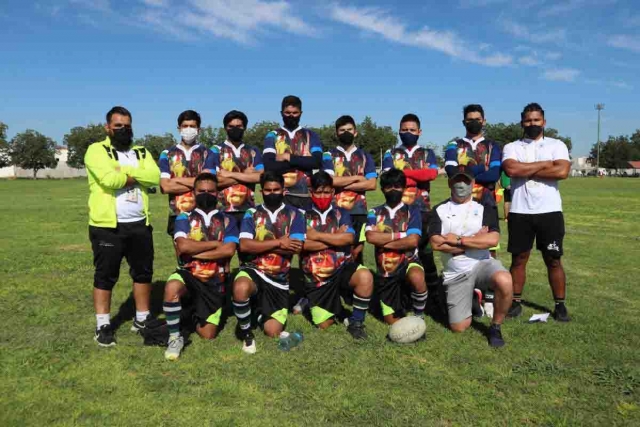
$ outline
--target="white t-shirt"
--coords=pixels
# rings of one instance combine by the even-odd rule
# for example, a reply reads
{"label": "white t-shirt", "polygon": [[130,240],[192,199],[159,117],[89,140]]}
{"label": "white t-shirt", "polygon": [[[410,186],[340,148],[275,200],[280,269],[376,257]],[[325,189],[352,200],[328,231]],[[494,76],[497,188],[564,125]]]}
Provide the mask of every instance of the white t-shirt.
{"label": "white t-shirt", "polygon": [[[496,208],[487,208],[472,200],[466,203],[460,204],[448,200],[436,206],[430,214],[428,222],[428,237],[435,235],[445,235],[451,233],[464,237],[472,236],[478,233],[484,225],[490,232],[499,231],[499,225]],[[480,261],[490,258],[490,251],[486,249],[468,249],[462,254],[454,256],[448,253],[441,252],[442,263],[444,268],[443,273],[445,283],[452,281],[470,270]]]}
{"label": "white t-shirt", "polygon": [[[510,211],[514,213],[527,214],[537,214],[562,211],[562,203],[557,180],[513,178],[511,180],[512,201]],[[553,138],[545,137],[538,140],[525,139],[506,144],[503,150],[503,161],[510,159],[525,163],[554,160],[565,160],[570,161],[568,150],[564,142]]]}
{"label": "white t-shirt", "polygon": [[[116,210],[118,222],[126,223],[140,221],[145,219],[144,207],[141,190],[137,184],[132,187],[127,187],[116,190]],[[121,166],[125,166],[138,167],[138,160],[135,151],[131,150],[125,152],[117,151],[118,161]]]}

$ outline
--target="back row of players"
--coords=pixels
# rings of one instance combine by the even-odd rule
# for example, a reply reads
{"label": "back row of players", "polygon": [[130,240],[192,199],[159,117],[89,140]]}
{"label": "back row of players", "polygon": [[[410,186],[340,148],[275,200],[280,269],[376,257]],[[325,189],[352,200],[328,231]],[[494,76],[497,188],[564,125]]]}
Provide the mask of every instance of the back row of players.
{"label": "back row of players", "polygon": [[[195,302],[196,332],[205,339],[215,339],[226,298],[231,297],[238,322],[236,331],[246,353],[256,353],[253,319],[257,319],[267,336],[277,337],[284,328],[289,308],[289,273],[293,255],[299,255],[313,323],[323,330],[335,322],[342,312],[341,296],[354,307],[346,322],[348,331],[355,339],[366,339],[364,321],[374,289],[374,276],[361,262],[364,242],[374,245],[378,278],[375,285],[385,323],[393,324],[408,311],[423,317],[429,290],[441,285],[431,249],[442,252],[449,324],[452,330],[460,333],[471,325],[474,289],[495,292],[495,308],[488,336],[490,346],[504,346],[500,326],[507,315],[519,316],[525,266],[535,237],[549,268],[560,266],[564,229],[557,183],[568,163],[568,153],[563,142],[544,137],[544,112],[537,103],[528,105],[521,115],[525,137],[505,147],[504,159],[500,145],[483,137],[484,111],[479,104],[464,107],[465,137],[448,144],[445,154],[445,169],[448,175],[451,198],[430,209],[430,182],[438,177],[435,152],[417,143],[422,133],[419,117],[410,113],[401,118],[399,134],[402,144],[384,153],[380,186],[386,203],[368,210],[365,193],[377,188],[378,175],[371,155],[357,146],[358,134],[354,119],[344,115],[334,123],[339,146],[324,154],[318,134],[299,126],[303,106],[299,97],[287,96],[282,102],[283,127],[266,135],[263,152],[242,142],[249,121],[244,113],[232,110],[222,119],[228,140],[210,149],[197,143],[202,118],[196,111],[185,111],[177,118],[182,142],[160,154],[160,187],[169,196],[170,212],[167,231],[173,238],[181,264],[165,286],[164,309],[170,334],[165,358],[177,360],[185,344],[180,325],[182,297],[189,292]],[[489,252],[500,242],[495,192],[502,167],[513,177],[514,201],[509,226],[509,250],[514,255],[511,275]],[[564,271],[561,283],[551,282],[556,303],[555,318],[569,320],[564,303]],[[241,272],[230,278],[230,260],[238,251]],[[539,203],[556,215],[545,219],[528,216],[541,213]],[[254,193],[257,182],[261,184],[263,205],[255,205]]]}

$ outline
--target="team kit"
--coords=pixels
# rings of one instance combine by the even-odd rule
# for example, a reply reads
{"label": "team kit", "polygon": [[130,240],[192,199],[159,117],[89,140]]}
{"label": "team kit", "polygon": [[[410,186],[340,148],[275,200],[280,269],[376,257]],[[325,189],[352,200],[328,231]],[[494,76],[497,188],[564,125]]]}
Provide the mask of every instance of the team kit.
{"label": "team kit", "polygon": [[[522,138],[504,146],[484,137],[485,112],[478,103],[464,106],[462,118],[466,136],[450,142],[443,153],[451,197],[436,205],[430,198],[430,183],[439,176],[435,152],[418,143],[423,130],[416,114],[405,114],[399,122],[399,145],[384,152],[379,173],[370,153],[358,147],[358,131],[353,117],[343,115],[334,122],[338,145],[326,152],[317,133],[300,126],[302,102],[297,96],[286,96],[281,103],[282,126],[266,134],[262,150],[242,142],[249,121],[243,112],[232,110],[222,118],[227,140],[210,148],[198,143],[202,117],[192,109],[182,112],[176,121],[182,140],[155,159],[143,147],[133,145],[132,113],[122,107],[114,107],[106,114],[106,139],[89,145],[85,156],[89,185],[89,232],[95,266],[93,296],[97,325],[93,339],[103,348],[117,345],[110,315],[112,290],[118,280],[122,258],[127,258],[136,310],[131,330],[144,335],[162,329],[165,359],[178,360],[191,330],[204,339],[215,339],[228,306],[237,320],[235,331],[245,353],[257,353],[256,329],[273,338],[282,335],[289,315],[304,312],[319,330],[340,323],[356,341],[366,339],[365,317],[371,310],[393,329],[409,317],[420,319],[440,309],[453,332],[464,332],[478,315],[492,317],[487,336],[490,347],[505,346],[501,328],[505,318],[521,316],[527,264],[534,242],[545,263],[555,304],[553,318],[561,323],[571,320],[565,305],[566,280],[562,264],[564,225],[558,182],[568,176],[570,165],[567,147],[562,141],[544,136],[546,121],[541,105],[529,103],[521,113]],[[149,222],[149,190],[157,186],[168,196],[169,212],[167,231],[173,241],[178,266],[165,283],[163,306],[166,321],[155,319],[149,312],[154,259],[152,229]],[[500,240],[497,195],[500,181],[504,190],[511,264],[508,270],[494,257]],[[375,272],[363,265],[363,249],[366,244],[374,247]],[[368,206],[366,192],[381,191],[385,202],[380,206]],[[301,273],[301,283],[289,283],[295,255]],[[440,252],[443,268],[438,273],[433,252]],[[237,255],[240,269],[232,271],[229,262]],[[256,189],[259,183],[263,204],[256,204]],[[297,303],[289,298],[295,284]]]}

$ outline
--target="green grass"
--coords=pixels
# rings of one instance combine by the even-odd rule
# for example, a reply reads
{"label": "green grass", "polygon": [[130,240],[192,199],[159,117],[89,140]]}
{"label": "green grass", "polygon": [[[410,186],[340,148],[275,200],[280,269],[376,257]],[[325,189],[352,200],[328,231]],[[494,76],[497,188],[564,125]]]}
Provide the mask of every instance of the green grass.
{"label": "green grass", "polygon": [[[91,300],[92,266],[87,224],[87,186],[84,180],[50,181],[0,181],[3,227],[0,243],[0,309],[2,324],[0,331],[0,425],[258,425],[269,426],[304,425],[640,425],[640,295],[637,289],[640,282],[640,179],[571,179],[562,184],[567,229],[565,265],[568,277],[568,305],[574,321],[569,324],[528,324],[524,319],[510,321],[502,328],[509,345],[500,351],[490,350],[483,335],[474,330],[457,336],[428,319],[426,342],[401,347],[385,341],[386,327],[371,316],[366,319],[370,340],[355,344],[342,326],[318,332],[301,316],[290,318],[288,328],[305,332],[304,345],[288,353],[279,352],[275,342],[258,335],[259,354],[245,356],[233,336],[233,318],[217,340],[208,343],[195,337],[178,363],[164,362],[162,349],[142,346],[140,338],[128,331],[128,322],[119,331],[117,348],[99,349],[91,339],[95,322]],[[156,248],[155,279],[159,287],[175,266],[170,239],[165,235],[166,197],[152,196],[154,235]],[[530,263],[525,299],[550,308],[552,301],[542,262],[537,254]],[[112,316],[129,296],[130,288],[125,266],[115,291]],[[445,181],[439,178],[434,189],[434,202],[446,198]],[[525,318],[538,311],[525,307]],[[506,232],[501,242],[506,249]]]}

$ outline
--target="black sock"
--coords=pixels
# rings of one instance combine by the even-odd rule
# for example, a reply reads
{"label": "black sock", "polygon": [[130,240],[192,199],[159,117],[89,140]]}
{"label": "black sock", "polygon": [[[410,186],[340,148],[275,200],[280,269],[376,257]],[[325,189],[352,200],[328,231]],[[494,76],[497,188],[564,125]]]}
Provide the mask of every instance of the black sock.
{"label": "black sock", "polygon": [[520,304],[522,299],[522,294],[520,293],[514,293],[513,296],[512,300],[514,304],[515,303]]}
{"label": "black sock", "polygon": [[555,298],[554,296],[555,304],[556,306],[560,305],[564,305],[565,302],[565,298]]}

